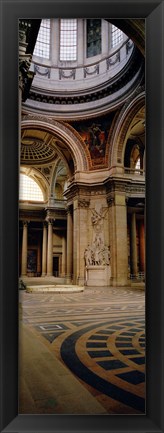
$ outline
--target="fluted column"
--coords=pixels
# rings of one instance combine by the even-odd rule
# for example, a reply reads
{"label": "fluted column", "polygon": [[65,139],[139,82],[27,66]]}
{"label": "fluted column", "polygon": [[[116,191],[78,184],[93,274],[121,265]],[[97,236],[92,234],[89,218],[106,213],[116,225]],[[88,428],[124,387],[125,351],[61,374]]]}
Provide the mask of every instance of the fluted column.
{"label": "fluted column", "polygon": [[73,220],[71,210],[72,209],[68,208],[67,215],[67,277],[70,279],[72,277],[73,269]]}
{"label": "fluted column", "polygon": [[42,276],[45,276],[47,271],[47,225],[45,222],[43,225],[43,232],[42,249]]}
{"label": "fluted column", "polygon": [[131,272],[135,277],[137,274],[137,247],[136,230],[136,214],[137,213],[133,212],[131,218]]}
{"label": "fluted column", "polygon": [[28,239],[28,223],[27,221],[23,221],[23,228],[22,245],[22,259],[21,274],[22,276],[26,276],[27,274],[27,255]]}
{"label": "fluted column", "polygon": [[50,220],[48,222],[48,237],[47,254],[47,276],[52,276],[53,274],[53,222],[54,221]]}

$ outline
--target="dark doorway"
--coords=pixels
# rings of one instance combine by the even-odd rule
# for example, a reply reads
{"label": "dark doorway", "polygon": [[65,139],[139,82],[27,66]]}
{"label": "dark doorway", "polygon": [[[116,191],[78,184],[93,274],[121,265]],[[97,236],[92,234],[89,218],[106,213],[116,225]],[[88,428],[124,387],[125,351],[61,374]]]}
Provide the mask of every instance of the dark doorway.
{"label": "dark doorway", "polygon": [[59,257],[55,256],[54,258],[53,256],[53,275],[56,277],[60,276],[59,275]]}

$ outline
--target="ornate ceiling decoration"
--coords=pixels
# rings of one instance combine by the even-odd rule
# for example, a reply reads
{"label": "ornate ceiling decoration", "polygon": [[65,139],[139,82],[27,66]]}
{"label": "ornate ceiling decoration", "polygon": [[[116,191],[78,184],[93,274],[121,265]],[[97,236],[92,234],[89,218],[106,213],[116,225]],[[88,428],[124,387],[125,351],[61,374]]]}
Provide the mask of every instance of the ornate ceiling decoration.
{"label": "ornate ceiling decoration", "polygon": [[41,102],[42,103],[51,104],[52,108],[54,104],[59,107],[62,105],[62,109],[64,109],[64,106],[67,105],[71,106],[91,102],[109,97],[124,88],[128,83],[137,73],[139,70],[139,77],[137,77],[137,81],[141,81],[143,77],[144,73],[144,63],[143,58],[138,50],[134,49],[130,60],[126,66],[115,76],[107,82],[104,83],[89,91],[85,89],[77,94],[74,89],[73,91],[67,90],[67,94],[63,95],[56,89],[52,92],[48,92],[48,90],[43,88],[41,91],[36,88],[32,86],[29,96],[29,100],[37,101],[37,104]]}
{"label": "ornate ceiling decoration", "polygon": [[27,137],[22,139],[21,146],[21,163],[28,164],[34,164],[34,160],[35,161],[35,165],[38,164],[46,164],[56,158],[56,152],[54,148],[50,145],[48,145],[44,142],[41,140],[29,137]]}

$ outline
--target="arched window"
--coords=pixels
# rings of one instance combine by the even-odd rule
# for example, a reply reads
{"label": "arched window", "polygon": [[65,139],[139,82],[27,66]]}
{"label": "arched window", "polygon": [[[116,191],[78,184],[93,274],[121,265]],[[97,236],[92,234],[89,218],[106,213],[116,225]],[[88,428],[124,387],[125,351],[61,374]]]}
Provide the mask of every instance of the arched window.
{"label": "arched window", "polygon": [[77,19],[61,19],[60,22],[60,61],[76,61],[77,57]]}
{"label": "arched window", "polygon": [[41,189],[38,185],[37,182],[28,176],[24,174],[21,173],[20,176],[19,194],[19,198],[20,200],[37,201],[44,201],[44,199],[43,194]]}
{"label": "arched window", "polygon": [[112,25],[111,34],[111,46],[112,48],[116,46],[120,43],[122,42],[123,38],[123,32],[114,25]]}
{"label": "arched window", "polygon": [[49,60],[50,54],[50,19],[42,19],[38,35],[36,43],[34,50],[34,55],[45,58],[48,58]]}

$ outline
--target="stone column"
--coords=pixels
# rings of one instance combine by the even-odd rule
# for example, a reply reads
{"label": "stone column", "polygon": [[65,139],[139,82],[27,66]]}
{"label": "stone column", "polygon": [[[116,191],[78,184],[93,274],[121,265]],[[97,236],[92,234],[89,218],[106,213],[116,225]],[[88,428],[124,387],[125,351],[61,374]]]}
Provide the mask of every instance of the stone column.
{"label": "stone column", "polygon": [[67,277],[69,281],[72,279],[73,267],[73,217],[72,212],[70,207],[68,207],[67,214]]}
{"label": "stone column", "polygon": [[66,274],[66,238],[64,233],[62,240],[62,276],[64,277]]}
{"label": "stone column", "polygon": [[22,258],[21,275],[22,277],[27,275],[27,254],[28,238],[28,223],[27,221],[23,221],[23,228],[22,245]]}
{"label": "stone column", "polygon": [[41,250],[40,237],[39,240],[37,254],[37,274],[40,275],[41,275]]}
{"label": "stone column", "polygon": [[140,271],[143,272],[145,271],[145,240],[144,225],[144,221],[141,221],[140,224],[139,232],[139,236],[140,242],[139,240],[140,250]]}
{"label": "stone column", "polygon": [[48,238],[47,255],[47,276],[52,276],[53,274],[53,222],[54,221],[50,220],[48,222]]}
{"label": "stone column", "polygon": [[43,225],[43,232],[42,249],[42,276],[44,277],[46,275],[47,269],[47,225],[45,222]]}
{"label": "stone column", "polygon": [[137,266],[137,244],[136,227],[136,214],[134,211],[131,216],[131,230],[130,237],[131,255],[131,275],[132,273],[135,277],[136,276],[138,271]]}

